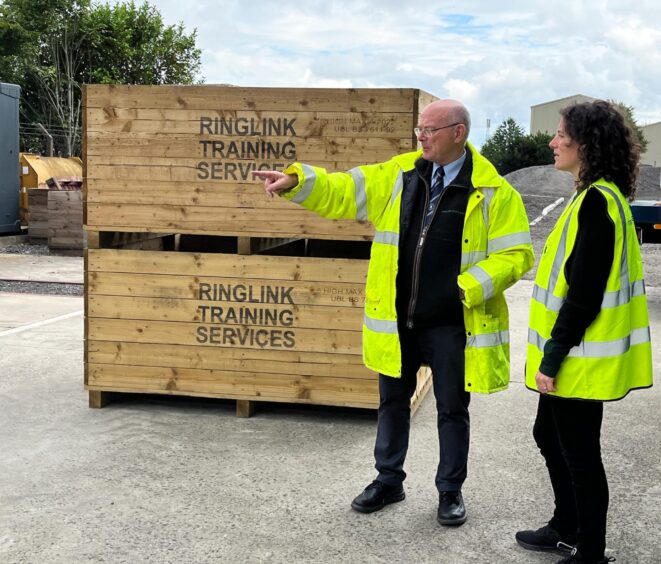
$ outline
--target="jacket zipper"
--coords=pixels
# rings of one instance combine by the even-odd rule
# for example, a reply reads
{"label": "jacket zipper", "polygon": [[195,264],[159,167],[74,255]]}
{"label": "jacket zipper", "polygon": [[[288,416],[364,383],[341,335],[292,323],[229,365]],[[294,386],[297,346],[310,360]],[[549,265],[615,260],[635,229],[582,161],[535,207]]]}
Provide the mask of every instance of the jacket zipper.
{"label": "jacket zipper", "polygon": [[425,196],[425,202],[424,213],[422,219],[420,237],[416,247],[414,259],[414,263],[411,295],[408,312],[408,316],[406,326],[409,330],[413,328],[413,315],[417,299],[419,280],[419,270],[422,251],[428,229],[433,222],[437,210],[445,193],[446,190],[443,191],[430,220],[427,226],[424,225],[425,222],[426,212],[430,199],[430,187],[424,178],[420,177],[423,181],[426,187]]}

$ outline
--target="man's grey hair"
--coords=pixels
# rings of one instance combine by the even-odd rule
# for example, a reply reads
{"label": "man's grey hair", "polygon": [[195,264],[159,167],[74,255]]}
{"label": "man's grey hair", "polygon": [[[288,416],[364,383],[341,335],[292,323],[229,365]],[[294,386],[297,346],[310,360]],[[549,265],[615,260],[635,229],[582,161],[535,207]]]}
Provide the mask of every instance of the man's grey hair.
{"label": "man's grey hair", "polygon": [[467,108],[463,104],[458,104],[451,109],[449,113],[449,118],[452,123],[461,123],[465,125],[466,129],[466,133],[465,138],[467,139],[469,135],[471,126],[471,121],[470,114]]}

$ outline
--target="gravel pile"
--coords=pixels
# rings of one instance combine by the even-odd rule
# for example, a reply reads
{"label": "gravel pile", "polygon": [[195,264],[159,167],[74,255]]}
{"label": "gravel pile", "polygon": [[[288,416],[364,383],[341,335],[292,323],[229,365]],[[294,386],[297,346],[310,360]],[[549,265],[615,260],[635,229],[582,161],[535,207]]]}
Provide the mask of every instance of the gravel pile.
{"label": "gravel pile", "polygon": [[639,177],[637,185],[636,196],[637,199],[653,200],[661,200],[661,167],[654,167],[650,165],[641,165],[640,170]]}
{"label": "gravel pile", "polygon": [[[558,199],[564,197],[564,201],[531,227],[531,234],[536,258],[539,258],[546,239],[566,204],[573,191],[573,178],[569,173],[558,171],[551,165],[524,168],[504,176],[521,194],[531,223],[541,215],[544,209]],[[645,271],[646,285],[650,287],[661,287],[661,244],[642,244],[641,250]],[[636,198],[641,199],[661,200],[661,189],[659,182],[661,167],[641,166]],[[524,279],[534,279],[537,263],[532,270],[525,275]]]}

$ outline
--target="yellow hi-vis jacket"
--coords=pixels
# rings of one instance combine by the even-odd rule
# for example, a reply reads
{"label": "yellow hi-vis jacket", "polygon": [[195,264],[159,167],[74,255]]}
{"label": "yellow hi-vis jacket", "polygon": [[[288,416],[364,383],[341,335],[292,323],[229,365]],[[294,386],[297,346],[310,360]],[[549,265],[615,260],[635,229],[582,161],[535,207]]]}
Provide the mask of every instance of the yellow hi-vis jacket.
{"label": "yellow hi-vis jacket", "polygon": [[[643,265],[630,207],[620,191],[613,183],[601,179],[587,190],[597,189],[606,197],[608,213],[615,227],[615,243],[614,256],[599,314],[587,329],[581,343],[569,351],[555,379],[556,391],[552,395],[563,397],[596,400],[614,400],[622,398],[632,389],[652,386],[652,358],[647,304],[643,276]],[[577,235],[579,210],[587,191],[574,194],[547,240],[539,265],[531,302],[526,369],[526,387],[536,391],[535,376],[542,360],[544,345],[549,338],[568,291],[568,283],[565,277],[565,264],[573,249]]]}
{"label": "yellow hi-vis jacket", "polygon": [[[467,391],[489,393],[505,389],[509,381],[509,350],[508,311],[503,292],[520,278],[534,263],[527,216],[520,196],[472,146],[467,145],[472,154],[473,169],[471,179],[473,187],[468,198],[462,237],[461,271],[457,283],[464,293],[464,318],[467,340],[465,352],[465,387]],[[376,228],[372,246],[365,291],[366,296],[363,329],[363,360],[367,367],[382,374],[395,377],[401,377],[401,355],[395,304],[396,279],[398,264],[401,200],[403,191],[407,190],[404,173],[413,169],[422,152],[418,151],[395,156],[387,162],[357,167],[347,172],[329,173],[322,168],[296,163],[286,169],[285,173],[298,175],[299,184],[281,195],[326,218],[369,220]]]}

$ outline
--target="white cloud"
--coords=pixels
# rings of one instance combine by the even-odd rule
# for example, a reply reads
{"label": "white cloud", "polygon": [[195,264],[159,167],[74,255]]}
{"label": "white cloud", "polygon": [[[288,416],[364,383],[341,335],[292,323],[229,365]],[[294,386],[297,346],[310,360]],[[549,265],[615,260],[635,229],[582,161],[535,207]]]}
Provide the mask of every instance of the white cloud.
{"label": "white cloud", "polygon": [[635,107],[637,117],[648,122],[661,120],[661,19],[661,5],[655,0],[640,0],[634,4],[623,0],[562,0],[552,3],[513,0],[505,4],[481,0],[434,4],[420,0],[303,0],[295,3],[278,0],[225,0],[221,3],[201,0],[191,4],[172,0],[155,1],[167,23],[183,22],[187,30],[198,29],[198,45],[203,51],[203,75],[208,83],[230,83],[244,86],[347,87],[417,87],[441,97],[456,97],[466,102],[473,114],[475,140],[481,142],[487,117],[492,120],[492,129],[510,115],[527,128],[531,105],[578,93],[623,101]]}
{"label": "white cloud", "polygon": [[479,92],[479,89],[477,85],[468,81],[459,79],[451,79],[446,82],[445,87],[448,97],[451,98],[463,101],[468,107],[476,99]]}

